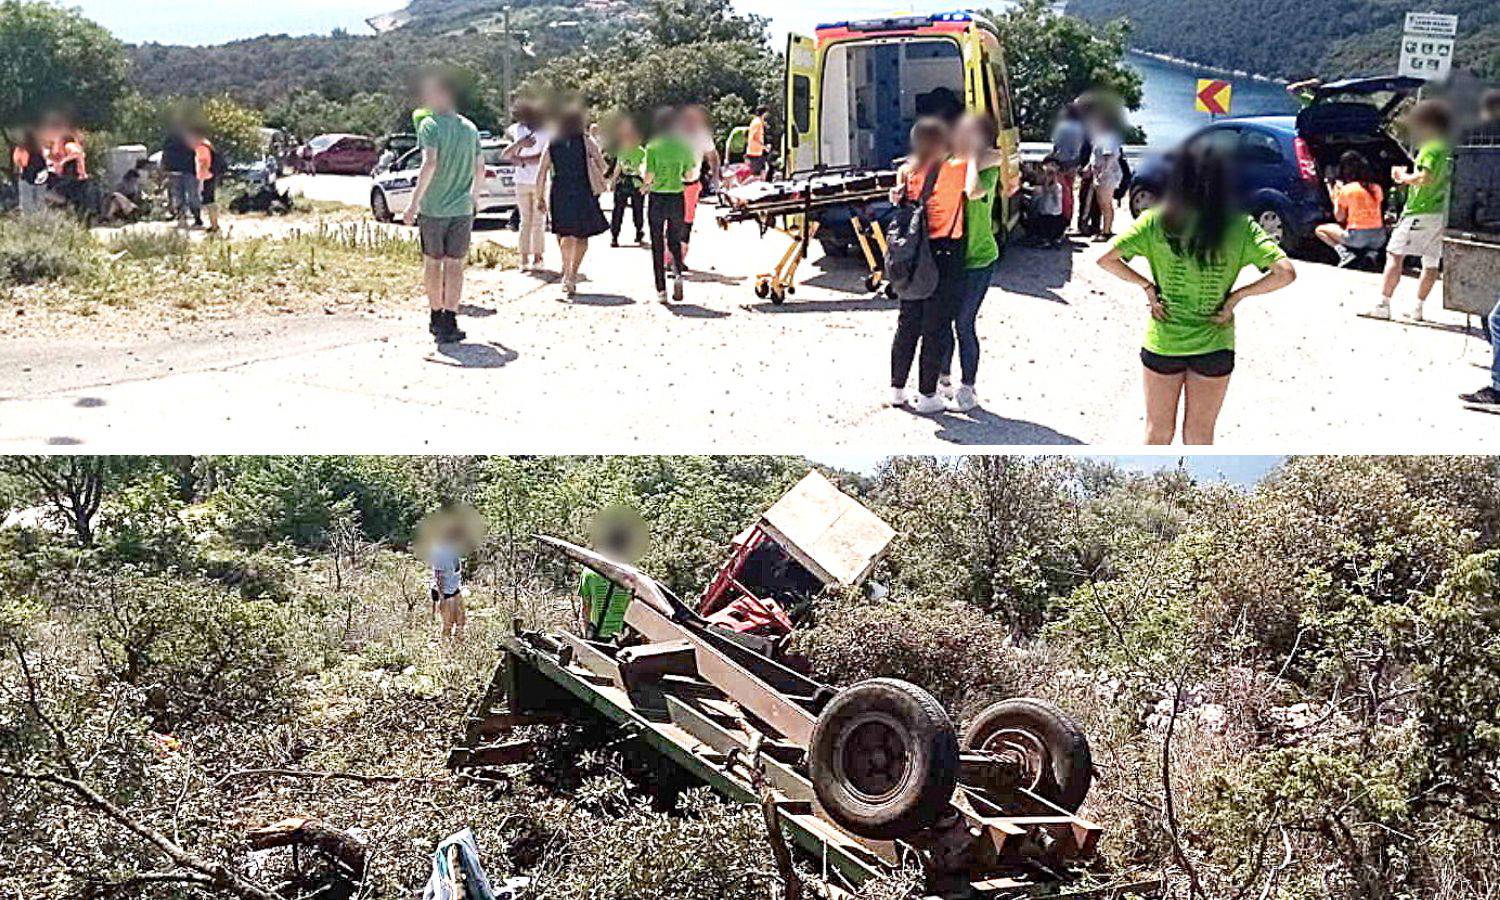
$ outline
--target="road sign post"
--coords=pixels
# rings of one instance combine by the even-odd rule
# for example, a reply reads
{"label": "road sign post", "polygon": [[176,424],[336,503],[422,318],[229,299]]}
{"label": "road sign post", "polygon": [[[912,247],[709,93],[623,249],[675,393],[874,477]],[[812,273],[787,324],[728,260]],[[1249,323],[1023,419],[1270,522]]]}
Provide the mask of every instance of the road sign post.
{"label": "road sign post", "polygon": [[1232,102],[1232,83],[1217,79],[1198,79],[1195,100],[1195,108],[1201,112],[1207,112],[1214,116],[1230,114]]}
{"label": "road sign post", "polygon": [[1458,16],[1446,14],[1411,12],[1406,16],[1404,33],[1401,40],[1399,74],[1435,82],[1447,81],[1451,71],[1458,27]]}

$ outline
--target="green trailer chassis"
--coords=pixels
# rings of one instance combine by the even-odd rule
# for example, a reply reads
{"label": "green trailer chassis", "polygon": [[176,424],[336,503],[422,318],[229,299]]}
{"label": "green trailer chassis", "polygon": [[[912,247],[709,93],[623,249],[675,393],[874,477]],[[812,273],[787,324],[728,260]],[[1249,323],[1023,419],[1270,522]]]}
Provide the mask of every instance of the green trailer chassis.
{"label": "green trailer chassis", "polygon": [[[694,780],[739,803],[769,808],[768,815],[820,870],[827,883],[853,890],[869,880],[897,872],[905,861],[939,859],[946,848],[864,840],[849,834],[819,814],[811,782],[797,766],[802,751],[795,745],[748,727],[741,711],[712,686],[689,675],[674,674],[675,662],[689,649],[657,644],[638,652],[623,666],[615,648],[562,633],[521,632],[502,640],[503,657],[488,688],[470,717],[463,740],[452,752],[448,765],[458,772],[478,776],[487,769],[525,762],[531,749],[524,741],[504,742],[515,727],[575,717],[582,711],[599,716]],[[1009,900],[1013,898],[1115,898],[1156,896],[1158,881],[1100,882],[1040,863],[1017,870],[946,876],[928,886],[942,896]],[[1099,834],[1099,827],[1078,818],[1048,839],[1077,842],[1067,847],[1073,857],[1090,857]],[[1028,820],[1010,818],[1003,826],[1019,836]]]}

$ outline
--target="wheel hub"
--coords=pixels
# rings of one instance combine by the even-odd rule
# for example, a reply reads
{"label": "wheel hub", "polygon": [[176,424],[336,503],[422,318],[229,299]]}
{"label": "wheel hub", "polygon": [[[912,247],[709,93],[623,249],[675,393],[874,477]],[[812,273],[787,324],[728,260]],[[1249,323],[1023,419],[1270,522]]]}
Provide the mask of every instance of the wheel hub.
{"label": "wheel hub", "polygon": [[896,795],[911,778],[911,760],[904,731],[895,719],[880,713],[865,713],[851,722],[838,742],[833,755],[834,776],[863,802],[877,805]]}
{"label": "wheel hub", "polygon": [[1050,755],[1043,740],[1028,730],[1016,728],[1005,728],[988,735],[980,746],[974,749],[992,754],[996,759],[996,779],[1000,786],[1012,790],[1017,789],[1036,790],[1041,784],[1050,765]]}

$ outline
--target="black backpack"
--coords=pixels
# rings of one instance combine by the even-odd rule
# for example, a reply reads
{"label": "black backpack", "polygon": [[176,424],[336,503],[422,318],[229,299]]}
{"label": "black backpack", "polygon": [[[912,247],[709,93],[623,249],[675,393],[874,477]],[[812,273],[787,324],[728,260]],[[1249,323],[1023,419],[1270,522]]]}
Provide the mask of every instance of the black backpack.
{"label": "black backpack", "polygon": [[887,235],[886,275],[891,288],[897,298],[903,300],[926,300],[938,289],[939,271],[932,251],[928,222],[928,203],[935,189],[941,165],[940,161],[929,168],[919,200],[914,201],[907,197],[903,198],[896,211]]}

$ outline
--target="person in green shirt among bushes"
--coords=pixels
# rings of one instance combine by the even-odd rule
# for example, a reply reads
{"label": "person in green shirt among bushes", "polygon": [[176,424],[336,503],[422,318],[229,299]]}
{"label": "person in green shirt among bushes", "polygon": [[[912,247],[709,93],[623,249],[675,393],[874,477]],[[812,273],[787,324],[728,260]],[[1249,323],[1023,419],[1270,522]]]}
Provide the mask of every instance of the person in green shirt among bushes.
{"label": "person in green shirt among bushes", "polygon": [[1396,166],[1392,172],[1392,182],[1409,190],[1401,218],[1387,241],[1387,262],[1384,272],[1381,302],[1366,315],[1372,318],[1390,320],[1391,302],[1401,278],[1407,256],[1421,257],[1422,273],[1411,318],[1419,322],[1424,320],[1424,305],[1440,275],[1450,187],[1453,167],[1449,133],[1452,123],[1451,108],[1441,100],[1429,100],[1416,103],[1407,118],[1412,143],[1418,147],[1412,172]]}
{"label": "person in green shirt among bushes", "polygon": [[[1277,242],[1234,206],[1230,170],[1223,156],[1205,141],[1184,152],[1174,166],[1161,206],[1142,215],[1098,262],[1103,269],[1143,290],[1151,317],[1141,356],[1144,369],[1147,445],[1169,445],[1176,439],[1179,405],[1186,399],[1181,428],[1185,445],[1213,445],[1216,425],[1235,364],[1235,309],[1244,299],[1281,289],[1296,280],[1295,269]],[[1127,263],[1139,255],[1148,259],[1152,277],[1142,276]],[[1242,271],[1250,266],[1264,273],[1259,279],[1236,289]]]}
{"label": "person in green shirt among bushes", "polygon": [[680,303],[684,298],[682,237],[686,222],[685,179],[696,163],[690,146],[679,134],[677,110],[663,108],[656,113],[654,121],[655,136],[646,146],[644,167],[646,188],[648,192],[647,217],[656,288],[660,302],[667,303],[666,252],[670,252],[673,269],[673,299]]}

